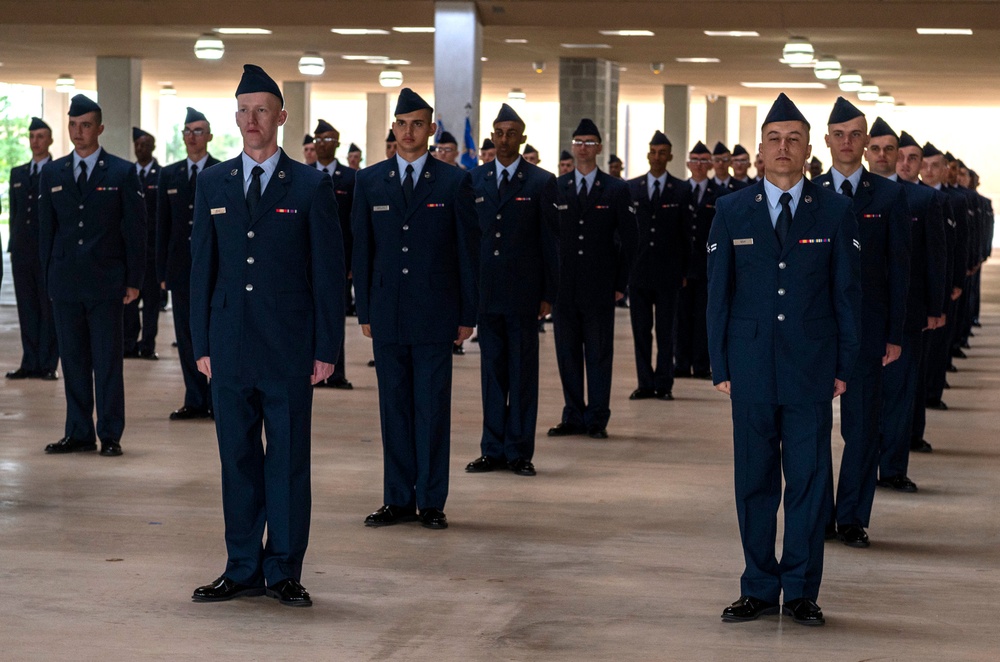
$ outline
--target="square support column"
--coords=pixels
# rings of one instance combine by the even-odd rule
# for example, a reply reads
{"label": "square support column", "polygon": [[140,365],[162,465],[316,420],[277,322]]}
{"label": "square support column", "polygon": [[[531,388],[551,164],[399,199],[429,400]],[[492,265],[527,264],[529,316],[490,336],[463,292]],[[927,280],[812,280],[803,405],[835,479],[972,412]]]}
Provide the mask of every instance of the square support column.
{"label": "square support column", "polygon": [[[469,117],[474,141],[478,139],[479,132],[482,68],[481,60],[482,48],[482,27],[475,1],[439,1],[435,3],[434,66],[434,95],[435,119],[443,122],[446,130],[453,134],[459,142],[459,152],[464,149],[465,118]],[[473,144],[469,148],[476,149],[479,145]]]}
{"label": "square support column", "polygon": [[714,149],[716,142],[721,142],[731,149],[733,147],[727,144],[727,126],[728,120],[727,97],[723,96],[718,96],[716,100],[706,99],[706,144],[710,150]]}
{"label": "square support column", "polygon": [[739,111],[739,142],[750,152],[751,160],[755,157],[756,151],[759,144],[759,132],[757,124],[757,108],[754,104],[750,106],[740,106]]}
{"label": "square support column", "polygon": [[311,83],[303,81],[282,81],[282,90],[287,118],[283,128],[281,147],[290,157],[296,160],[302,161],[302,141],[305,134],[310,133],[312,128],[310,115],[311,97]]}
{"label": "square support column", "polygon": [[619,65],[608,60],[588,58],[559,58],[559,98],[560,102],[559,145],[560,150],[570,150],[573,132],[582,118],[591,118],[600,130],[604,149],[598,159],[598,164],[603,170],[607,170],[607,159],[617,144],[617,137],[619,82]]}
{"label": "square support column", "polygon": [[98,57],[96,70],[98,102],[102,108],[104,131],[100,139],[103,148],[110,153],[130,161],[134,159],[132,148],[131,127],[141,125],[141,60],[136,58],[106,57]]}
{"label": "square support column", "polygon": [[385,158],[384,146],[387,135],[392,123],[392,117],[390,107],[390,95],[383,93],[367,93],[367,102],[366,144],[364,148],[362,163],[367,166],[380,162]]}
{"label": "square support column", "polygon": [[687,143],[690,129],[690,87],[686,85],[663,85],[664,115],[663,130],[672,143],[672,150],[673,158],[668,164],[667,169],[670,174],[681,179],[687,179],[686,162],[690,147]]}

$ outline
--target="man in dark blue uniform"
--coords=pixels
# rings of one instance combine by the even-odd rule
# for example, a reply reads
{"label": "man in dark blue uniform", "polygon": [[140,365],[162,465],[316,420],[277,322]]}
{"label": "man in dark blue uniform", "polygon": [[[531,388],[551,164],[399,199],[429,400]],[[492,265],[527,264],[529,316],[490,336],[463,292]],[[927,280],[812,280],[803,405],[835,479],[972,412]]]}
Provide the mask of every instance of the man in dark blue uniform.
{"label": "man in dark blue uniform", "polygon": [[51,161],[50,147],[53,141],[50,127],[41,118],[33,117],[29,126],[29,145],[33,156],[30,162],[12,169],[9,182],[10,200],[10,234],[8,249],[10,254],[22,347],[22,358],[19,368],[6,373],[6,379],[40,378],[55,381],[59,355],[51,303],[45,288],[39,253],[39,181],[42,168]]}
{"label": "man in dark blue uniform", "polygon": [[745,182],[736,181],[730,174],[730,170],[732,158],[732,154],[727,146],[718,141],[712,152],[712,165],[714,172],[713,182],[718,192],[717,196],[740,189],[746,186]]}
{"label": "man in dark blue uniform", "polygon": [[[290,158],[277,145],[277,132],[287,117],[278,85],[258,66],[247,64],[236,92],[236,121],[244,140],[241,155],[198,173],[192,243],[191,316],[193,346],[199,370],[210,379],[222,469],[222,490],[228,563],[218,580],[194,590],[193,601],[212,602],[265,593],[285,605],[301,607],[313,604],[299,578],[308,541],[311,503],[310,456],[312,385],[332,374],[343,331],[343,249],[331,182],[316,170]],[[266,431],[266,454],[261,431]]]}
{"label": "man in dark blue uniform", "polygon": [[307,165],[314,165],[317,159],[314,137],[310,134],[305,134],[303,141],[303,162]]}
{"label": "man in dark blue uniform", "polygon": [[132,127],[133,144],[136,157],[135,165],[142,189],[146,208],[147,250],[143,281],[138,298],[124,307],[124,357],[158,360],[155,346],[160,308],[160,289],[156,271],[156,219],[158,182],[160,167],[153,155],[155,148],[155,136],[137,127]]}
{"label": "man in dark blue uniform", "polygon": [[[723,622],[740,622],[779,612],[779,596],[784,595],[783,612],[802,625],[823,625],[824,617],[816,602],[822,577],[824,531],[831,467],[832,399],[844,393],[859,350],[860,306],[860,243],[850,200],[803,179],[803,167],[810,153],[808,121],[787,97],[781,93],[763,123],[760,150],[766,164],[766,180],[720,199],[707,245],[709,284],[708,328],[714,384],[732,399],[736,505],[746,565],[741,581],[741,597],[722,613]],[[782,475],[785,483],[783,551],[779,562],[775,557],[777,511],[782,499]]]}
{"label": "man in dark blue uniform", "polygon": [[[101,107],[84,95],[75,95],[70,103],[68,129],[75,150],[69,155],[48,163],[42,170],[40,182],[39,251],[48,294],[52,301],[67,402],[65,437],[45,448],[46,453],[64,453],[96,450],[96,438],[100,440],[102,456],[121,456],[120,441],[125,422],[123,370],[123,306],[137,299],[146,261],[146,222],[143,195],[134,165],[103,150],[98,142],[103,129]],[[97,410],[96,432],[93,419],[96,392]]]}
{"label": "man in dark blue uniform", "polygon": [[[689,223],[691,190],[687,183],[672,176],[665,169],[672,158],[672,144],[662,131],[656,131],[650,142],[647,157],[650,168],[647,174],[629,181],[630,192],[636,210],[639,232],[638,248],[629,284],[630,312],[638,381],[638,386],[629,397],[633,400],[652,398],[671,401],[674,378],[674,323],[678,294],[688,271],[691,252],[687,231]],[[654,370],[652,357],[654,321],[657,353]]]}
{"label": "man in dark blue uniform", "polygon": [[390,128],[387,135],[385,145],[385,158],[388,160],[395,156],[397,148],[397,142],[392,128]]}
{"label": "man in dark blue uniform", "polygon": [[451,417],[452,347],[471,337],[478,310],[478,257],[480,239],[470,174],[429,157],[427,144],[434,131],[432,108],[410,88],[403,88],[398,99],[393,130],[398,143],[395,157],[358,172],[353,212],[355,289],[359,323],[365,336],[372,338],[377,372],[384,458],[384,505],[365,519],[366,526],[385,526],[419,519],[426,528],[443,529],[449,525],[443,511],[448,492]]}
{"label": "man in dark blue uniform", "polygon": [[861,244],[862,302],[861,349],[848,383],[852,386],[841,399],[841,429],[844,447],[836,493],[836,507],[834,512],[832,478],[830,484],[829,536],[834,534],[849,547],[869,547],[867,531],[875,492],[879,453],[879,427],[883,396],[883,369],[897,360],[901,353],[910,269],[910,214],[902,186],[867,171],[861,163],[869,141],[867,120],[859,109],[842,97],[838,97],[830,114],[825,141],[830,150],[832,163],[830,171],[813,179],[814,183],[852,199]]}
{"label": "man in dark blue uniform", "polygon": [[736,144],[733,149],[731,162],[733,173],[732,177],[736,185],[748,186],[756,181],[751,179],[748,175],[748,171],[750,166],[750,156],[745,147],[740,144]]}
{"label": "man in dark blue uniform", "polygon": [[558,169],[558,175],[561,176],[573,172],[575,165],[574,157],[568,150],[562,150],[560,154],[559,160],[557,165]]}
{"label": "man in dark blue uniform", "polygon": [[352,170],[357,171],[361,169],[362,151],[353,141],[349,146],[347,153],[347,166]]}
{"label": "man in dark blue uniform", "polygon": [[170,414],[170,420],[186,420],[208,418],[212,415],[211,394],[206,376],[198,370],[191,337],[190,307],[191,238],[194,215],[194,206],[198,174],[220,162],[208,153],[208,144],[214,138],[206,115],[188,106],[182,133],[187,155],[185,159],[162,168],[157,193],[157,227],[156,276],[161,287],[171,292],[175,336],[185,387],[184,405]]}
{"label": "man in dark blue uniform", "polygon": [[[351,227],[351,214],[355,183],[355,170],[340,163],[336,157],[336,152],[339,145],[340,132],[325,120],[319,119],[314,134],[317,162],[313,165],[326,176],[332,179],[342,234],[345,256],[345,313],[352,316],[355,312],[352,294],[351,257],[353,238]],[[316,384],[317,389],[323,387],[350,390],[354,387],[346,378],[344,345],[342,344],[339,353],[340,358],[331,377]]]}
{"label": "man in dark blue uniform", "polygon": [[468,464],[465,471],[476,473],[508,468],[518,475],[533,476],[536,472],[532,462],[537,417],[539,361],[538,321],[549,313],[556,296],[558,257],[555,235],[558,223],[555,176],[523,160],[518,151],[525,140],[525,122],[505,103],[493,123],[492,141],[496,151],[496,159],[471,171],[482,241],[480,252],[480,289],[478,331],[481,354],[481,373],[483,408],[483,431],[481,441],[481,457]]}
{"label": "man in dark blue uniform", "polygon": [[[558,295],[553,314],[557,363],[562,384],[565,404],[561,422],[548,430],[549,436],[586,435],[596,439],[607,439],[612,377],[615,303],[623,298],[636,249],[638,228],[628,184],[601,171],[597,166],[597,157],[602,151],[600,132],[592,120],[584,118],[573,132],[573,146],[576,169],[558,178],[559,242],[560,263]],[[584,397],[584,372],[589,398]]]}
{"label": "man in dark blue uniform", "polygon": [[536,148],[529,144],[526,144],[522,154],[522,158],[529,163],[533,165],[538,165],[540,162],[540,156]]}

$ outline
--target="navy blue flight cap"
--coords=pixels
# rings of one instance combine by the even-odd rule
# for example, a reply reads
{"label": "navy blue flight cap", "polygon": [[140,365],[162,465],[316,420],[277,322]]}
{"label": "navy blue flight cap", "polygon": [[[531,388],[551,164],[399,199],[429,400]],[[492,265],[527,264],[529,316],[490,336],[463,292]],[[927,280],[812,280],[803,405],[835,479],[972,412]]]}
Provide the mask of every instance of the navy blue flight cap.
{"label": "navy blue flight cap", "polygon": [[361,153],[361,150],[355,143],[351,142],[348,151],[349,155],[351,153]]}
{"label": "navy blue flight cap", "polygon": [[784,93],[780,93],[774,102],[763,122],[762,127],[774,122],[793,121],[798,121],[804,123],[809,130],[811,127],[809,123],[801,112],[789,98]]}
{"label": "navy blue flight cap", "polygon": [[922,149],[922,156],[925,158],[942,155],[942,152],[935,146],[931,142],[926,142]]}
{"label": "navy blue flight cap", "polygon": [[657,146],[661,145],[672,146],[672,144],[667,137],[662,131],[656,130],[654,133],[652,138],[649,143],[650,146]]}
{"label": "navy blue flight cap", "polygon": [[562,150],[559,161],[569,160],[573,160],[574,158],[570,152],[566,150]]}
{"label": "navy blue flight cap", "polygon": [[523,126],[526,125],[524,121],[510,105],[503,103],[499,112],[496,118],[493,122],[494,125],[500,122],[515,122],[519,123]]}
{"label": "navy blue flight cap", "polygon": [[433,112],[433,108],[422,98],[416,93],[409,88],[403,88],[400,93],[397,102],[394,113],[395,116],[406,114],[425,109]]}
{"label": "navy blue flight cap", "polygon": [[836,100],[828,120],[828,125],[845,123],[858,117],[864,117],[863,112],[840,95]]}
{"label": "navy blue flight cap", "polygon": [[496,149],[495,145],[490,138],[487,138],[483,141],[481,149],[483,150]]}
{"label": "navy blue flight cap", "polygon": [[133,142],[143,137],[147,136],[153,138],[152,134],[145,131],[138,127],[132,127],[132,138]]}
{"label": "navy blue flight cap", "polygon": [[702,141],[698,141],[695,146],[691,149],[690,154],[711,154],[710,150],[707,147]]}
{"label": "navy blue flight cap", "polygon": [[314,144],[314,139],[312,135],[308,134],[307,133],[304,137],[302,145]]}
{"label": "navy blue flight cap", "polygon": [[397,142],[396,138],[392,129],[390,129],[386,138],[385,142],[389,143],[393,143]]}
{"label": "navy blue flight cap", "polygon": [[612,163],[622,163],[621,159],[616,155],[614,154],[610,154],[609,157],[609,164]]}
{"label": "navy blue flight cap", "polygon": [[899,138],[899,147],[920,147],[919,143],[912,137],[912,135],[905,131],[901,131]]}
{"label": "navy blue flight cap", "polygon": [[35,131],[41,129],[47,129],[51,131],[51,127],[43,120],[37,117],[32,117],[31,122],[29,126],[29,131]]}
{"label": "navy blue flight cap", "polygon": [[78,117],[91,112],[101,112],[101,107],[95,102],[83,94],[78,94],[72,97],[68,113],[68,117]]}
{"label": "navy blue flight cap", "polygon": [[435,144],[453,144],[458,145],[457,141],[453,135],[449,131],[445,131],[440,134],[439,138]]}
{"label": "navy blue flight cap", "polygon": [[259,66],[252,64],[244,64],[244,71],[242,77],[235,94],[237,96],[244,94],[264,92],[270,93],[277,97],[283,108],[284,102],[283,97],[277,83]]}
{"label": "navy blue flight cap", "polygon": [[336,132],[336,129],[324,119],[319,119],[314,132],[315,135],[318,135],[322,133],[332,132]]}
{"label": "navy blue flight cap", "polygon": [[184,123],[186,125],[194,122],[203,121],[208,122],[207,117],[201,112],[191,107],[187,107],[187,111]]}
{"label": "navy blue flight cap", "polygon": [[749,155],[748,151],[740,144],[736,144],[734,147],[732,152],[733,156],[744,155]]}
{"label": "navy blue flight cap", "polygon": [[899,137],[896,133],[881,117],[877,117],[870,128],[870,137],[892,136],[899,140]]}
{"label": "navy blue flight cap", "polygon": [[950,151],[946,151],[944,154],[945,159],[950,163],[956,160],[956,156],[955,158]]}
{"label": "navy blue flight cap", "polygon": [[529,144],[526,144],[523,151],[523,154],[527,155],[533,153],[537,154],[538,152],[536,148]]}
{"label": "navy blue flight cap", "polygon": [[813,156],[810,161],[810,165],[814,165],[817,166],[822,167],[822,162],[815,156]]}
{"label": "navy blue flight cap", "polygon": [[581,135],[592,136],[596,136],[599,142],[601,142],[601,135],[595,123],[590,118],[583,118],[571,136],[576,137]]}
{"label": "navy blue flight cap", "polygon": [[730,153],[730,149],[720,142],[717,142],[713,150],[712,155],[721,155],[725,154]]}

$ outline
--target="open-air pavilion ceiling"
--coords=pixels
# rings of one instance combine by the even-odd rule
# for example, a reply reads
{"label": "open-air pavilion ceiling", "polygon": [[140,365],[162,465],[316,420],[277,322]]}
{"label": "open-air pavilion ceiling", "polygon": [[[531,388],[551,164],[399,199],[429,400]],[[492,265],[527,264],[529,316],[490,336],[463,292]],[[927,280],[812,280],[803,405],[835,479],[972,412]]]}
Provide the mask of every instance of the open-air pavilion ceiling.
{"label": "open-air pavilion ceiling", "polygon": [[[600,57],[622,65],[620,99],[652,103],[662,98],[662,84],[691,84],[694,95],[713,94],[766,102],[778,92],[745,88],[742,82],[818,82],[811,71],[780,64],[781,48],[791,35],[809,38],[818,55],[829,54],[908,105],[1000,106],[1000,3],[994,0],[914,2],[890,0],[860,2],[808,0],[726,2],[661,0],[585,2],[569,0],[497,0],[476,2],[483,26],[483,95],[502,97],[512,88],[523,88],[531,101],[557,101],[559,57]],[[97,56],[141,57],[145,91],[153,93],[167,80],[186,97],[226,96],[232,93],[244,62],[258,62],[278,80],[309,80],[320,97],[351,96],[386,90],[377,83],[382,66],[345,60],[340,56],[364,54],[411,61],[400,68],[408,86],[427,91],[433,86],[434,34],[394,32],[398,26],[433,26],[435,3],[427,0],[245,0],[238,2],[207,0],[65,0],[48,1],[0,0],[0,80],[51,87],[59,74],[72,73],[81,89],[94,89]],[[226,55],[217,62],[196,59],[192,47],[199,36],[219,27],[255,27],[273,30],[265,36],[224,36]],[[299,57],[309,50],[322,54],[327,62],[325,74],[306,78],[296,70]],[[822,90],[795,90],[792,98],[825,103],[838,92],[835,80]],[[972,36],[920,36],[917,27],[973,29]],[[343,36],[329,32],[331,28],[385,28],[389,35]],[[758,31],[759,38],[707,37],[705,30]],[[655,33],[649,37],[606,36],[600,30],[643,29]],[[675,58],[718,57],[719,64],[678,63]],[[566,44],[606,44],[609,48],[567,49]],[[546,62],[545,72],[536,75],[531,63]],[[663,73],[653,74],[650,63],[663,63]],[[524,39],[527,43],[506,43],[507,39]]]}

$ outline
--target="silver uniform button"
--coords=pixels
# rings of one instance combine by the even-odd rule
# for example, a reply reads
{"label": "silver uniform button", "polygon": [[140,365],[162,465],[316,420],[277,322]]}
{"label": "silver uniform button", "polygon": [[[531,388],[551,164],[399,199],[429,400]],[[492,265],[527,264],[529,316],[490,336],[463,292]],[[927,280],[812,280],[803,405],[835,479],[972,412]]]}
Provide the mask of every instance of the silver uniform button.
{"label": "silver uniform button", "polygon": [[494,256],[499,256],[500,252],[499,250],[494,250]]}
{"label": "silver uniform button", "polygon": [[82,204],[81,203],[78,207],[78,209],[82,210],[84,209],[84,205]]}
{"label": "silver uniform button", "polygon": [[255,234],[252,230],[250,231],[248,231],[247,236],[249,238],[254,238]]}
{"label": "silver uniform button", "polygon": [[255,260],[254,257],[250,256],[246,260],[248,264],[254,264]]}
{"label": "silver uniform button", "polygon": [[407,251],[408,253],[408,247],[404,247],[406,246],[402,247],[402,252],[406,253]]}
{"label": "silver uniform button", "polygon": [[192,210],[193,208],[193,204],[189,204],[189,210]]}
{"label": "silver uniform button", "polygon": [[650,232],[653,233],[657,232],[655,227],[652,228],[650,228]]}
{"label": "silver uniform button", "polygon": [[784,314],[779,314],[777,317],[778,322],[786,320]]}
{"label": "silver uniform button", "polygon": [[782,261],[778,265],[779,269],[785,269],[787,265],[786,264],[786,263]]}
{"label": "silver uniform button", "polygon": [[80,227],[84,227],[84,225],[83,221],[80,221],[78,225]]}
{"label": "silver uniform button", "polygon": [[502,214],[497,213],[496,218],[497,220],[501,220],[502,218]]}
{"label": "silver uniform button", "polygon": [[407,231],[409,228],[409,226],[407,225],[405,225],[401,228],[405,231]]}
{"label": "silver uniform button", "polygon": [[495,235],[496,238],[500,238],[501,236],[501,232],[496,232]]}
{"label": "silver uniform button", "polygon": [[193,220],[190,220],[189,223],[189,225],[193,225]]}
{"label": "silver uniform button", "polygon": [[584,223],[583,219],[582,221],[581,219],[579,222],[580,225],[583,225]]}
{"label": "silver uniform button", "polygon": [[27,211],[29,212],[33,209],[30,207],[31,206],[27,207]]}
{"label": "silver uniform button", "polygon": [[651,246],[655,246],[655,243],[652,241],[650,241],[649,244]]}
{"label": "silver uniform button", "polygon": [[584,235],[579,235],[578,238],[580,240],[584,240]]}
{"label": "silver uniform button", "polygon": [[404,275],[409,273],[409,272],[408,268],[403,267],[402,272]]}
{"label": "silver uniform button", "polygon": [[780,296],[784,296],[786,292],[784,288],[779,288],[778,291],[778,295]]}
{"label": "silver uniform button", "polygon": [[83,239],[79,239],[78,242],[79,245],[83,245],[84,241]]}
{"label": "silver uniform button", "polygon": [[251,284],[247,284],[245,287],[246,291],[248,291],[248,292],[253,290],[253,285]]}
{"label": "silver uniform button", "polygon": [[583,255],[583,250],[579,250],[578,253],[578,255]]}

